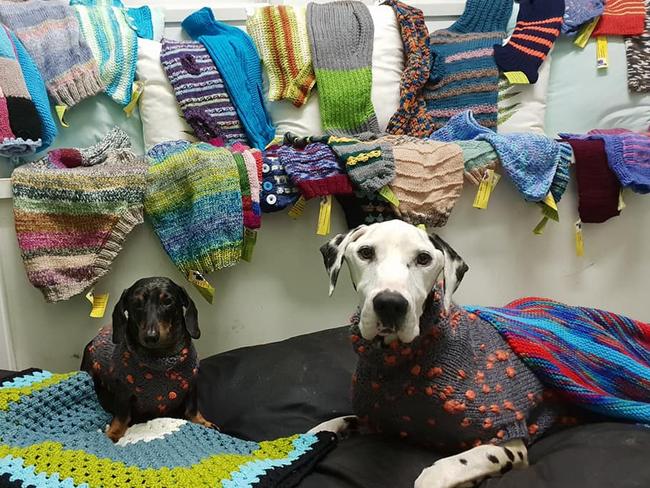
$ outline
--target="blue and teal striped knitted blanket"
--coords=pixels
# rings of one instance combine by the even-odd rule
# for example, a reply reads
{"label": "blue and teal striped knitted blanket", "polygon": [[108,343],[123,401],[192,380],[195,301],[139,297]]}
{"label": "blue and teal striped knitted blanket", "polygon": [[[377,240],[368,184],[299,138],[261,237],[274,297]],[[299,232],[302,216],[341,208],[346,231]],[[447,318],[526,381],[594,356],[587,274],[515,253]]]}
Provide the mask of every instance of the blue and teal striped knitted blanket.
{"label": "blue and teal striped knitted blanket", "polygon": [[476,307],[465,307],[468,311],[476,314],[496,327],[512,348],[538,377],[550,387],[561,393],[571,402],[582,407],[610,417],[636,422],[650,424],[650,324],[638,321],[613,313],[591,308],[569,306],[551,300],[539,298],[523,298],[500,308]]}
{"label": "blue and teal striped knitted blanket", "polygon": [[110,417],[98,403],[90,376],[84,372],[54,374],[44,371],[36,371],[11,378],[0,385],[0,486],[53,488],[177,487],[288,487],[296,485],[313,465],[335,445],[334,435],[326,433],[297,435],[272,441],[256,442],[241,440],[180,419],[158,419],[132,427],[116,445],[103,434]]}

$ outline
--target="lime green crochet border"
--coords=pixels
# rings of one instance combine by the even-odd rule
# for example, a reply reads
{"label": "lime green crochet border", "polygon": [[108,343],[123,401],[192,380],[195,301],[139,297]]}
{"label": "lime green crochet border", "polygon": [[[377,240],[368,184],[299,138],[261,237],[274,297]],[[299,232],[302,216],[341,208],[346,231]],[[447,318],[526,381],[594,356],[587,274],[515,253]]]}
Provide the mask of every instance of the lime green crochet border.
{"label": "lime green crochet border", "polygon": [[20,402],[21,397],[29,395],[37,391],[44,389],[80,373],[76,372],[70,372],[72,373],[59,374],[55,374],[48,378],[25,387],[18,387],[0,388],[0,410],[4,411],[8,410],[10,404]]}

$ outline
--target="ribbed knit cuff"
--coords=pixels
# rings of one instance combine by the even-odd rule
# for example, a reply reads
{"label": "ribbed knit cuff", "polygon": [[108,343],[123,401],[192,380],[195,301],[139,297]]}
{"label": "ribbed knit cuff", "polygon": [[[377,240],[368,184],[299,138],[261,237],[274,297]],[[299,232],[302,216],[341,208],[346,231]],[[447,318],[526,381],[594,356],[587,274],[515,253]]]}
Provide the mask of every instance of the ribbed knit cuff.
{"label": "ribbed knit cuff", "polygon": [[84,65],[76,66],[69,72],[64,75],[67,79],[61,81],[55,80],[50,80],[47,84],[49,93],[58,105],[64,105],[71,107],[85,99],[93,96],[104,91],[104,85],[100,77],[96,61],[93,59]]}
{"label": "ribbed knit cuff", "polygon": [[468,0],[466,4],[464,14],[448,29],[453,32],[464,33],[481,32],[506,31],[508,21],[511,15],[513,6],[513,0]]}
{"label": "ribbed knit cuff", "polygon": [[353,194],[353,188],[348,176],[342,174],[340,175],[334,175],[323,179],[315,180],[302,180],[297,182],[297,185],[302,194],[307,200],[319,196]]}
{"label": "ribbed knit cuff", "polygon": [[208,274],[214,271],[235,265],[240,261],[243,241],[239,240],[230,244],[229,246],[224,246],[210,251],[195,259],[180,263],[176,263],[180,271],[185,275],[191,271],[197,271],[203,274]]}

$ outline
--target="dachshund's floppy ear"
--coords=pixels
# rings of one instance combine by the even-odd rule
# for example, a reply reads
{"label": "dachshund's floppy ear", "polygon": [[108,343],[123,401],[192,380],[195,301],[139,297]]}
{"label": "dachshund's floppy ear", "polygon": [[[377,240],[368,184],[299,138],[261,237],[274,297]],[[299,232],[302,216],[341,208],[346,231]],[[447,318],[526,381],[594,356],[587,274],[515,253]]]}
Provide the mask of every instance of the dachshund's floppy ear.
{"label": "dachshund's floppy ear", "polygon": [[198,324],[198,311],[193,300],[189,296],[185,289],[179,286],[181,299],[184,310],[184,321],[186,329],[192,339],[198,339],[201,334]]}
{"label": "dachshund's floppy ear", "polygon": [[434,246],[443,253],[444,257],[443,277],[444,281],[443,292],[443,307],[446,313],[449,311],[451,305],[453,293],[456,291],[469,267],[453,248],[441,238],[435,234],[429,234],[429,238]]}
{"label": "dachshund's floppy ear", "polygon": [[114,308],[112,315],[112,332],[113,330],[112,340],[114,344],[119,344],[123,342],[127,327],[128,319],[126,308],[126,302],[129,289],[124,289],[117,303]]}
{"label": "dachshund's floppy ear", "polygon": [[325,244],[320,249],[326,270],[330,278],[329,295],[331,296],[336,285],[338,277],[345,255],[346,250],[349,244],[353,242],[363,235],[367,230],[368,226],[362,225],[351,230],[346,234],[339,234]]}

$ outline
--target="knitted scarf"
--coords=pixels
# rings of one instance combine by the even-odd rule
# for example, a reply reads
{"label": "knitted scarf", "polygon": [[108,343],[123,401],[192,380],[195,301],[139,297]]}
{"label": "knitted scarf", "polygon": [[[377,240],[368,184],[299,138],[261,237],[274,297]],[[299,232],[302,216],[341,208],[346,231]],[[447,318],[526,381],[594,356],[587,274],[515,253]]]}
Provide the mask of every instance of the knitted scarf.
{"label": "knitted scarf", "polygon": [[645,0],[646,7],[645,30],[643,34],[633,37],[626,37],[625,43],[627,62],[627,73],[628,87],[630,91],[639,92],[650,92],[650,0]]}
{"label": "knitted scarf", "polygon": [[465,307],[470,311],[491,323],[503,336],[511,347],[531,370],[546,384],[560,392],[574,404],[607,416],[634,422],[650,423],[650,324],[638,321],[609,312],[589,308],[568,306],[551,300],[539,298],[524,298],[508,304],[505,308]]}
{"label": "knitted scarf", "polygon": [[43,0],[9,1],[2,0],[0,4],[0,21],[14,31],[38,66],[51,96],[58,105],[72,106],[86,98],[103,91],[104,86],[99,74],[97,63],[88,45],[81,35],[79,25],[73,9],[66,2],[58,0]]}
{"label": "knitted scarf", "polygon": [[300,434],[264,442],[245,441],[180,419],[161,418],[131,427],[124,438],[114,445],[105,435],[104,430],[111,417],[101,407],[97,399],[90,376],[84,372],[53,374],[46,371],[36,371],[10,378],[0,385],[0,482],[12,480],[11,486],[57,486],[93,488],[118,488],[126,486],[175,486],[266,487],[294,487],[309,471],[313,465],[335,446],[336,440],[332,433]]}
{"label": "knitted scarf", "polygon": [[172,141],[156,145],[148,153],[149,165],[145,202],[146,212],[164,248],[176,266],[186,275],[191,271],[206,273],[236,264],[240,260],[243,234],[242,193],[240,183],[240,174],[232,153],[224,148],[218,148],[205,143],[192,144],[186,141]]}
{"label": "knitted scarf", "polygon": [[15,226],[22,257],[30,283],[41,290],[48,302],[65,300],[82,292],[109,271],[110,265],[119,252],[126,237],[134,227],[143,222],[143,203],[146,167],[143,161],[129,150],[130,142],[127,135],[119,129],[114,129],[97,145],[87,149],[54,149],[43,159],[17,168],[12,175]]}
{"label": "knitted scarf", "polygon": [[122,6],[120,0],[71,0],[70,4],[74,7],[81,30],[83,36],[98,63],[101,80],[105,85],[105,92],[120,105],[127,105],[131,100],[137,60],[137,35],[130,25],[127,16],[127,11]]}

